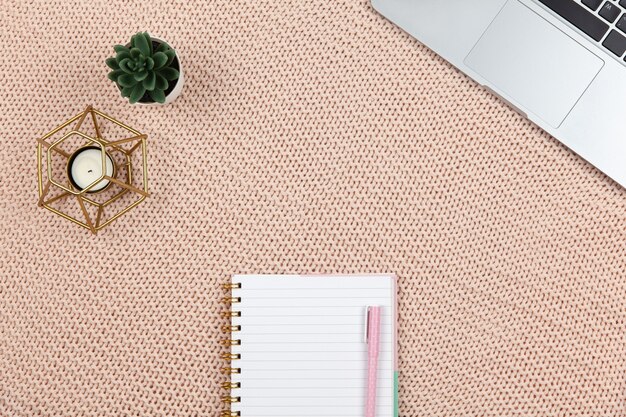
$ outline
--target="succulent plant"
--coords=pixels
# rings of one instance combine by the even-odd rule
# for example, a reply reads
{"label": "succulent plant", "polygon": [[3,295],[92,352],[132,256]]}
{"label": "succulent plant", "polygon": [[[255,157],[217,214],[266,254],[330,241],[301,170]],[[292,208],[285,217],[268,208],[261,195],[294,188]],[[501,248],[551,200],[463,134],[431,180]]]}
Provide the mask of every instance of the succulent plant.
{"label": "succulent plant", "polygon": [[122,97],[128,97],[130,103],[137,103],[147,92],[152,100],[162,104],[165,100],[165,92],[169,86],[169,82],[177,80],[180,74],[178,70],[172,67],[176,52],[163,42],[154,51],[152,39],[147,32],[139,32],[131,37],[130,47],[119,45],[114,46],[116,55],[106,60],[107,66],[113,70],[108,74],[108,78],[118,84]]}

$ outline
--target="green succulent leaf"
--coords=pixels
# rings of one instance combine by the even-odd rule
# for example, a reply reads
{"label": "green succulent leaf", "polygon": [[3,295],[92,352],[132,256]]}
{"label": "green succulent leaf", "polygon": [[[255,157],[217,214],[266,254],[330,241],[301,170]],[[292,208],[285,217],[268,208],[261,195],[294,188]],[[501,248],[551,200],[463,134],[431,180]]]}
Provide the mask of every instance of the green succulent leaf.
{"label": "green succulent leaf", "polygon": [[148,70],[152,70],[154,68],[155,62],[154,64],[154,59],[150,57],[147,57],[145,63],[146,67]]}
{"label": "green succulent leaf", "polygon": [[149,55],[151,56],[154,52],[153,50],[152,39],[148,32],[143,32],[143,35],[149,47]]}
{"label": "green succulent leaf", "polygon": [[168,60],[165,65],[166,66],[170,66],[174,59],[176,55],[174,50],[170,49],[165,52],[166,56],[167,54]]}
{"label": "green succulent leaf", "polygon": [[142,98],[146,91],[147,90],[143,87],[142,83],[138,83],[138,84],[134,86],[129,97],[129,102],[132,104],[136,103],[140,99]]}
{"label": "green succulent leaf", "polygon": [[168,89],[169,84],[167,80],[164,77],[157,73],[155,73],[155,89],[166,90]]}
{"label": "green succulent leaf", "polygon": [[122,87],[121,93],[122,97],[126,97],[126,98],[130,97],[132,91],[134,87],[124,87],[123,89]]}
{"label": "green succulent leaf", "polygon": [[132,59],[138,61],[142,54],[142,51],[138,48],[134,47],[135,48],[131,48],[130,53]]}
{"label": "green succulent leaf", "polygon": [[167,43],[163,42],[161,42],[157,48],[157,52],[164,52],[171,49]]}
{"label": "green succulent leaf", "polygon": [[144,80],[148,75],[148,71],[144,69],[144,70],[137,72],[136,71],[133,75],[135,80],[139,82],[140,81]]}
{"label": "green succulent leaf", "polygon": [[[138,51],[145,56],[149,56],[151,53],[151,49],[149,45],[149,41],[146,38],[143,33],[138,33],[133,37],[134,39],[134,47],[139,50]],[[132,53],[132,48],[131,50],[131,55]]]}
{"label": "green succulent leaf", "polygon": [[129,52],[129,50],[126,46],[120,45],[115,45],[113,48],[116,53],[123,52]]}
{"label": "green succulent leaf", "polygon": [[115,59],[119,62],[120,62],[125,59],[130,59],[131,57],[130,51],[119,51],[121,52],[117,52]]}
{"label": "green succulent leaf", "polygon": [[179,78],[179,71],[173,68],[169,67],[165,67],[158,70],[158,73],[168,80],[171,81],[175,80]]}
{"label": "green succulent leaf", "polygon": [[153,71],[149,71],[147,76],[143,81],[143,85],[146,90],[151,91],[155,89],[156,79],[156,75]]}
{"label": "green succulent leaf", "polygon": [[122,59],[124,60],[119,61],[119,66],[121,70],[129,74],[131,74],[134,72],[130,65],[134,65],[133,61],[129,58]]}
{"label": "green succulent leaf", "polygon": [[120,76],[124,74],[125,74],[123,70],[117,69],[118,70],[114,70],[108,73],[108,78],[111,80],[116,82],[119,77]]}
{"label": "green succulent leaf", "polygon": [[156,102],[160,103],[164,103],[165,101],[165,95],[163,90],[157,89],[155,89],[151,91],[148,91],[150,97]]}
{"label": "green succulent leaf", "polygon": [[119,65],[117,60],[113,57],[106,59],[106,61],[105,62],[108,67],[114,70],[115,70],[119,69]]}
{"label": "green succulent leaf", "polygon": [[161,52],[156,52],[153,56],[154,64],[154,68],[157,69],[164,67],[168,59],[167,55],[165,53]]}
{"label": "green succulent leaf", "polygon": [[136,85],[138,83],[133,74],[128,74],[127,73],[120,75],[117,79],[117,83],[122,87],[132,87]]}

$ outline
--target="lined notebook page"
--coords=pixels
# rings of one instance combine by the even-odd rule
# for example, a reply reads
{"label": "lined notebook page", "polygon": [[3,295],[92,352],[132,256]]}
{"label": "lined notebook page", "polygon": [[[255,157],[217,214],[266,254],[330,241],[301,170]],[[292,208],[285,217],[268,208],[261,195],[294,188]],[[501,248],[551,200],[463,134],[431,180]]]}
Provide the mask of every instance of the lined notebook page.
{"label": "lined notebook page", "polygon": [[241,331],[232,335],[241,341],[241,345],[232,347],[232,354],[241,354],[241,359],[234,362],[233,367],[241,368],[241,373],[232,375],[232,382],[241,382],[241,388],[233,390],[232,396],[241,398],[241,402],[232,404],[231,411],[240,411],[242,417],[362,417],[364,413],[367,381],[367,346],[365,342],[366,320],[365,312],[368,305],[382,305],[381,337],[378,376],[377,417],[394,417],[395,301],[395,279],[390,276],[302,276],[240,275],[233,277],[233,283],[241,283],[242,288],[233,290],[233,297],[241,297],[241,302],[232,306],[234,311],[241,311],[241,317],[234,317],[231,324],[241,326]]}

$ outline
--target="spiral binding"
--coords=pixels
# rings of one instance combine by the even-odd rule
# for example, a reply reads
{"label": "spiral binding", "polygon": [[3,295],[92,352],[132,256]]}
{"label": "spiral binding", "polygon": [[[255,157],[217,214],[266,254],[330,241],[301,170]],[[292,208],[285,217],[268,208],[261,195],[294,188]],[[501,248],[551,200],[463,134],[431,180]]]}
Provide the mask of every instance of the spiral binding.
{"label": "spiral binding", "polygon": [[222,326],[221,328],[223,333],[231,333],[242,330],[241,329],[241,326]]}
{"label": "spiral binding", "polygon": [[224,346],[232,346],[241,345],[241,340],[237,339],[233,340],[229,339],[225,339],[220,341],[220,343]]}
{"label": "spiral binding", "polygon": [[220,355],[222,359],[230,361],[232,360],[236,360],[241,359],[241,354],[222,353],[221,355]]}
{"label": "spiral binding", "polygon": [[[241,397],[232,395],[233,390],[241,388],[241,382],[226,381],[220,386],[225,390],[229,391],[228,395],[221,396],[221,402],[226,405],[241,402]],[[222,304],[230,306],[230,311],[225,311],[221,313],[221,318],[226,318],[241,317],[241,312],[232,310],[232,304],[241,303],[241,297],[233,297],[231,292],[230,296],[226,296],[221,299]],[[241,331],[241,325],[221,325],[221,333],[233,335],[233,333]],[[228,352],[224,352],[219,356],[229,363],[241,359],[241,354]],[[221,345],[226,347],[237,346],[241,345],[241,340],[231,337],[220,341]],[[241,374],[241,368],[230,366],[221,367],[221,372],[228,375]],[[233,411],[224,409],[220,414],[220,417],[241,417],[241,411]],[[239,289],[242,287],[241,283],[226,283],[221,285],[225,291],[230,292],[234,289]]]}
{"label": "spiral binding", "polygon": [[241,397],[236,397],[222,396],[221,398],[223,403],[236,403],[241,402]]}

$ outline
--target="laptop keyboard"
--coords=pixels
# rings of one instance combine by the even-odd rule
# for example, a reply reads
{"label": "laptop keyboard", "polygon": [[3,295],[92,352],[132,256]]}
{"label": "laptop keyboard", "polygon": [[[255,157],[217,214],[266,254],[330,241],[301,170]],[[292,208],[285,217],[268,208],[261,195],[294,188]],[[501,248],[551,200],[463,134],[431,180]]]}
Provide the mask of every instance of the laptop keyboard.
{"label": "laptop keyboard", "polygon": [[604,47],[614,55],[626,62],[626,22],[626,0],[580,0],[580,2],[573,0],[537,0]]}

